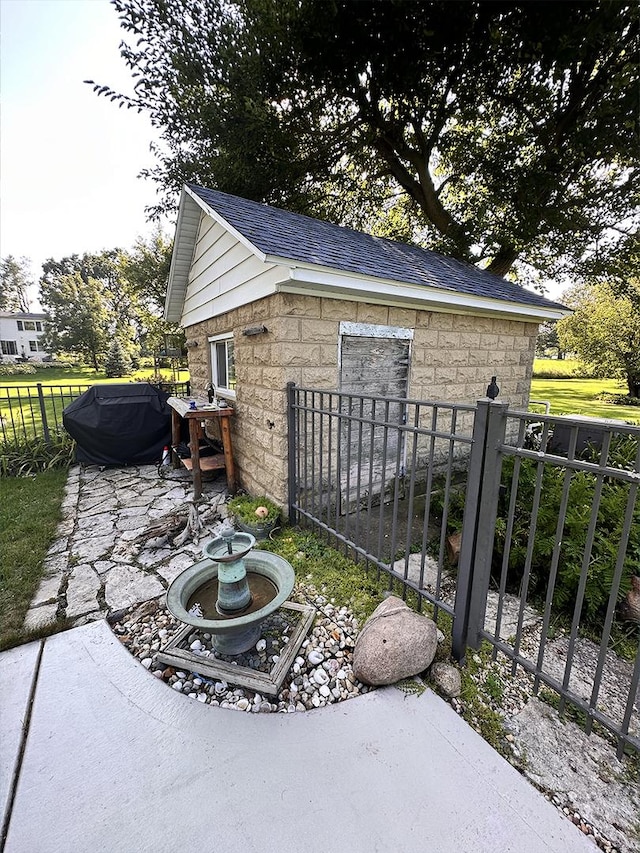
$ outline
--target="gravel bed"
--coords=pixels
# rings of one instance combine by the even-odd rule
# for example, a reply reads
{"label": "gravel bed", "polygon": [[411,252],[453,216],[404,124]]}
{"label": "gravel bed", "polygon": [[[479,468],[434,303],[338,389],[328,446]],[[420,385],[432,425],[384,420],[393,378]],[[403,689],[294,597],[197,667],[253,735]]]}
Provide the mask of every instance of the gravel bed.
{"label": "gravel bed", "polygon": [[[357,621],[347,607],[338,607],[309,584],[298,583],[291,598],[301,604],[312,604],[317,610],[317,617],[276,697],[266,697],[249,689],[163,664],[156,660],[156,653],[167,645],[183,626],[169,613],[162,599],[156,599],[115,614],[110,620],[112,630],[133,656],[156,677],[178,692],[202,703],[250,713],[285,713],[304,712],[356,697],[374,689],[358,681],[352,671],[353,649],[358,630]],[[212,656],[264,672],[272,667],[287,639],[287,629],[292,624],[285,619],[280,639],[274,630],[275,625],[267,625],[255,647],[243,655],[232,658],[216,655],[211,646],[211,635],[194,630],[189,636],[189,646],[193,652],[206,658]]]}

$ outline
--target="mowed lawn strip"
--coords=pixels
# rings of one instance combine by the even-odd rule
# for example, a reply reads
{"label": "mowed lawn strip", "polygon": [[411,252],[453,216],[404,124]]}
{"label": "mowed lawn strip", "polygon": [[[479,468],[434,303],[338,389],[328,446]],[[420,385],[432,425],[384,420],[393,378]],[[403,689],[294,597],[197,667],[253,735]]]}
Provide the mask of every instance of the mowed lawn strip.
{"label": "mowed lawn strip", "polygon": [[63,469],[45,471],[33,477],[5,478],[0,479],[0,649],[7,648],[20,640],[22,624],[30,603],[42,576],[44,559],[55,537],[68,471]]}
{"label": "mowed lawn strip", "polygon": [[640,406],[608,404],[597,397],[603,392],[611,394],[628,394],[626,386],[617,380],[592,378],[548,379],[539,377],[532,380],[530,400],[550,401],[552,415],[561,414],[580,414],[592,417],[616,419],[640,424]]}
{"label": "mowed lawn strip", "polygon": [[[0,387],[24,386],[36,384],[65,386],[70,385],[91,385],[97,383],[105,383],[114,384],[138,381],[153,380],[155,373],[152,368],[142,369],[121,377],[108,378],[103,371],[96,371],[90,367],[66,368],[46,368],[40,369],[36,368],[36,374],[0,375]],[[186,382],[189,378],[189,370],[180,370],[175,381],[180,382]],[[174,381],[172,370],[161,370],[162,381]]]}

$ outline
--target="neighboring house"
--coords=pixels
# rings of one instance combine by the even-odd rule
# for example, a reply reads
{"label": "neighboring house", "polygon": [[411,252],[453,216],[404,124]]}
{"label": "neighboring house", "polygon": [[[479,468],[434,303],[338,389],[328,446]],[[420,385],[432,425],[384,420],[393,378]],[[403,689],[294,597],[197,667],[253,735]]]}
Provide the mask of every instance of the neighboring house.
{"label": "neighboring house", "polygon": [[502,398],[516,408],[527,408],[538,324],[569,314],[565,307],[472,266],[417,247],[380,238],[215,191],[185,185],[181,196],[164,318],[185,328],[193,393],[201,396],[208,381],[235,406],[234,449],[241,483],[250,493],[264,493],[284,504],[287,493],[286,383],[292,381],[307,387],[470,403],[485,395],[490,375],[497,375]]}
{"label": "neighboring house", "polygon": [[42,340],[44,333],[45,313],[9,312],[0,312],[0,354],[3,361],[29,360],[36,361],[41,361],[50,354],[43,347]]}

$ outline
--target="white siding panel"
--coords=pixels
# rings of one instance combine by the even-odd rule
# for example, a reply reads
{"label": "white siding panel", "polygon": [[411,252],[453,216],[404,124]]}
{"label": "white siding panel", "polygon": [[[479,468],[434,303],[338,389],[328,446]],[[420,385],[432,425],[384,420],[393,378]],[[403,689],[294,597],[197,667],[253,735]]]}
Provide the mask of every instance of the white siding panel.
{"label": "white siding panel", "polygon": [[257,275],[234,288],[204,301],[193,300],[189,305],[185,304],[180,324],[185,328],[208,319],[225,313],[241,306],[273,294],[276,290],[276,285],[289,278],[289,270],[282,266],[261,264],[263,270]]}
{"label": "white siding panel", "polygon": [[226,252],[237,243],[235,237],[228,232],[224,231],[221,227],[216,225],[197,243],[193,259],[193,265],[190,274],[190,280],[194,278],[214,262],[217,258],[223,258]]}
{"label": "white siding panel", "polygon": [[[200,243],[210,232],[212,228],[216,227],[216,222],[211,218],[202,213],[201,220],[195,247],[194,256],[195,258],[199,253],[199,249],[198,247]],[[217,227],[220,231],[225,230],[218,225]]]}
{"label": "white siding panel", "polygon": [[[235,240],[226,250],[222,251],[227,239],[218,241],[200,260],[198,264],[193,266],[189,278],[189,293],[198,291],[207,286],[211,280],[220,281],[229,274],[242,276],[244,274],[235,272],[240,266],[244,266],[250,276],[257,270],[261,271],[266,266],[254,256],[249,254],[244,246]],[[216,249],[220,250],[220,254],[215,254]]]}
{"label": "white siding panel", "polygon": [[190,325],[275,292],[275,284],[289,278],[289,269],[280,265],[266,264],[258,258],[232,234],[206,214],[201,219],[189,274],[182,314],[182,325]]}

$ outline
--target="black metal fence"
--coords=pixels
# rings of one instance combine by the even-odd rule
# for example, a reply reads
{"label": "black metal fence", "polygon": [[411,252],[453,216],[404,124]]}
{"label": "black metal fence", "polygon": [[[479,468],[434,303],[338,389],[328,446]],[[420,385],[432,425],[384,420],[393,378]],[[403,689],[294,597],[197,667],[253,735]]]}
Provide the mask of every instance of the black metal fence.
{"label": "black metal fence", "polygon": [[640,629],[623,619],[634,576],[640,576],[640,427],[510,411],[507,405],[483,400],[473,407],[440,402],[377,398],[289,386],[289,452],[290,516],[293,521],[306,520],[349,549],[350,553],[401,584],[431,606],[436,620],[451,619],[454,656],[463,661],[467,648],[489,643],[494,652],[529,673],[534,691],[547,690],[556,696],[561,713],[567,702],[584,714],[587,733],[595,722],[615,736],[619,755],[628,746],[640,750]]}
{"label": "black metal fence", "polygon": [[[63,430],[62,415],[64,408],[85,391],[92,386],[87,384],[67,385],[45,385],[38,383],[24,386],[10,385],[0,388],[0,437],[4,444],[42,439],[49,444],[53,437]],[[190,382],[183,383],[160,383],[155,386],[168,393],[188,396],[190,392]]]}

